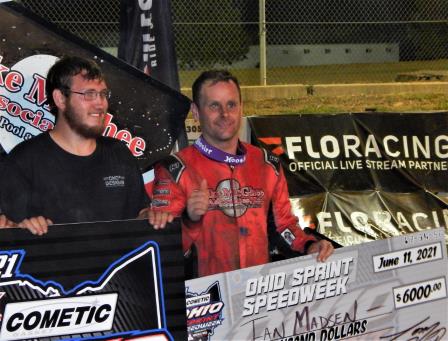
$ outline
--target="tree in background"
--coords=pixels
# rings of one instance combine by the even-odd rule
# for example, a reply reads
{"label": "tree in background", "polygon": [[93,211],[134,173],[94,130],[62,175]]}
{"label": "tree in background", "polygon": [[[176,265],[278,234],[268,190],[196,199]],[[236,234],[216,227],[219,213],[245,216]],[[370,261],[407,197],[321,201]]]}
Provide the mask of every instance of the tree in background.
{"label": "tree in background", "polygon": [[218,1],[202,0],[189,1],[183,0],[173,0],[172,3],[174,30],[177,58],[181,69],[204,68],[216,66],[216,64],[225,65],[230,65],[233,63],[244,59],[249,50],[249,39],[247,33],[243,28],[240,1],[234,0],[222,0]]}

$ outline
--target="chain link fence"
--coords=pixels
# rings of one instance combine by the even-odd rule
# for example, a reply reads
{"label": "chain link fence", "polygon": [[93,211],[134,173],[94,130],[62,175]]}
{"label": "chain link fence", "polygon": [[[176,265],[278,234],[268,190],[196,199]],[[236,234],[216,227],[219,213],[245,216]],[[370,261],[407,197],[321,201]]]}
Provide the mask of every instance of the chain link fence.
{"label": "chain link fence", "polygon": [[[189,87],[200,71],[213,67],[228,68],[239,77],[243,85],[259,85],[265,65],[267,84],[312,84],[390,82],[425,79],[436,80],[447,80],[448,60],[448,1],[444,0],[224,0],[217,1],[204,0],[171,0],[173,15],[174,31],[181,83],[183,87]],[[19,0],[23,5],[65,29],[116,55],[119,36],[120,0],[79,0],[75,1],[57,0]],[[265,23],[260,15],[260,3],[265,5]],[[261,43],[260,38],[265,39],[266,47]],[[263,61],[262,55],[266,55],[266,66]]]}

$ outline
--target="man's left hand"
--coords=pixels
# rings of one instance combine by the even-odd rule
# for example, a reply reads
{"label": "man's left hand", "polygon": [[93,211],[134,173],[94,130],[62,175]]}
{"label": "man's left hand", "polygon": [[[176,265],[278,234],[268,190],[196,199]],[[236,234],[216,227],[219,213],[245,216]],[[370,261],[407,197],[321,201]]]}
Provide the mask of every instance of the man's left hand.
{"label": "man's left hand", "polygon": [[333,253],[334,249],[334,248],[330,242],[325,240],[320,240],[311,244],[308,249],[307,254],[318,253],[317,258],[318,262],[323,262],[327,260],[329,256]]}

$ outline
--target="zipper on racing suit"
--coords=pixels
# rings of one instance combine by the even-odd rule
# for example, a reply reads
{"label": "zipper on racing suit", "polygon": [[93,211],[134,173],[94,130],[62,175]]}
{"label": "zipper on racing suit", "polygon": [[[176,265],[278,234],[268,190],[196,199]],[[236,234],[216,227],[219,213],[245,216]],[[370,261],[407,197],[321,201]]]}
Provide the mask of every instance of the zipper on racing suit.
{"label": "zipper on racing suit", "polygon": [[246,255],[246,251],[248,240],[249,231],[247,227],[239,226],[239,222],[236,205],[235,198],[234,184],[235,178],[235,165],[229,165],[231,172],[231,191],[233,211],[235,222],[235,224],[238,229],[239,236],[238,240],[239,252],[239,268],[243,268],[247,267]]}

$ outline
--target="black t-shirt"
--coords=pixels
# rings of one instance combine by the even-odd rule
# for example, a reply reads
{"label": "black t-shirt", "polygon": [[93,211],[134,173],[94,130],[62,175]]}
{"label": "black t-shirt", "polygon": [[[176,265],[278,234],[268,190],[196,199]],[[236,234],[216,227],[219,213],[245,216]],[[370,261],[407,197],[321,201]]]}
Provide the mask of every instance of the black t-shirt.
{"label": "black t-shirt", "polygon": [[65,223],[99,221],[115,220],[136,218],[140,210],[150,204],[144,188],[143,180],[136,161],[124,143],[112,138],[102,137],[98,138],[96,150],[90,156],[79,156],[68,153],[57,145],[52,139],[48,133],[44,133],[15,147],[6,158],[0,180],[0,206],[4,214],[13,221],[19,222],[26,218],[40,215],[50,219],[55,223]]}

